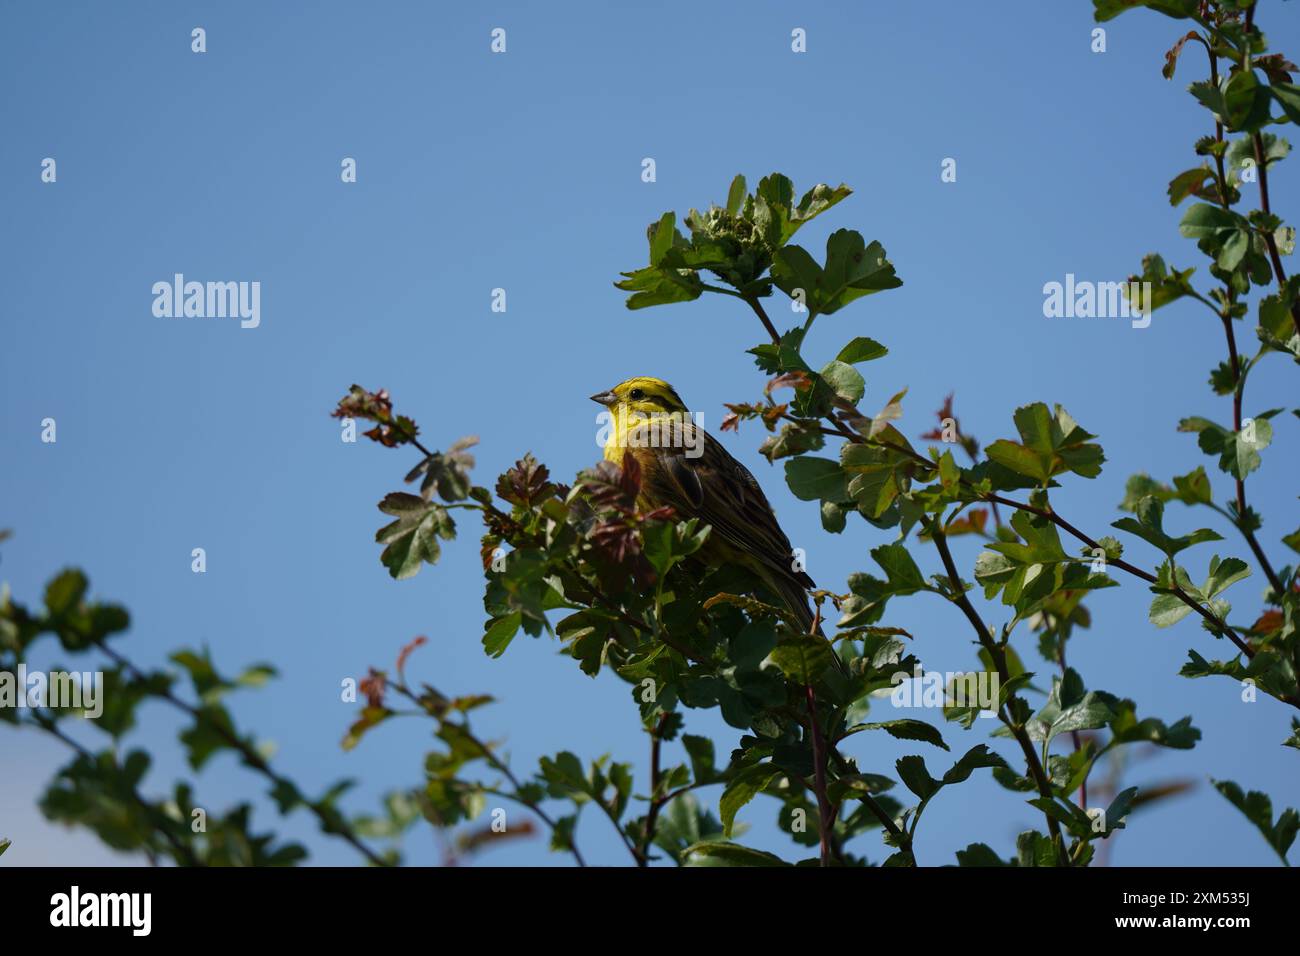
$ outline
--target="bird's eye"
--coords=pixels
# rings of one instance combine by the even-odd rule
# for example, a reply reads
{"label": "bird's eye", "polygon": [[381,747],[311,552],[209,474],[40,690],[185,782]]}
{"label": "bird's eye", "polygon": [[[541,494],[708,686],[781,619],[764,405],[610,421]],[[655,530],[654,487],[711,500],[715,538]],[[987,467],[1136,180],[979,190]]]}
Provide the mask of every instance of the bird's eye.
{"label": "bird's eye", "polygon": [[640,400],[644,398],[645,394],[643,390],[639,388],[635,388],[630,391],[629,396],[632,400]]}

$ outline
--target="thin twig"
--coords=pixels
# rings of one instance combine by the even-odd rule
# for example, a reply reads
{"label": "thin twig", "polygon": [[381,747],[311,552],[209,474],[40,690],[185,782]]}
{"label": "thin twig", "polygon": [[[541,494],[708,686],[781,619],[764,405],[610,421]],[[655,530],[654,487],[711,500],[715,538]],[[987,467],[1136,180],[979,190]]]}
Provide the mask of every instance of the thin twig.
{"label": "thin twig", "polygon": [[[1265,162],[1262,135],[1256,130],[1252,135],[1261,201],[1261,209],[1267,216],[1271,216],[1267,167]],[[1278,285],[1280,293],[1287,280],[1273,233],[1270,229],[1263,234]],[[1246,10],[1245,23],[1246,49],[1243,57],[1245,69],[1252,69],[1250,61],[1250,38],[1257,4],[1253,4]],[[1300,333],[1300,301],[1292,304],[1290,312],[1298,335]]]}
{"label": "thin twig", "polygon": [[[474,744],[491,767],[501,773],[513,787],[515,792],[509,792],[494,788],[483,787],[483,792],[490,793],[509,799],[529,809],[541,819],[554,833],[558,833],[558,824],[536,803],[520,795],[521,784],[509,766],[497,756],[486,743],[478,738],[470,731],[468,723],[458,725],[465,738]],[[401,681],[389,681],[387,686],[428,711],[417,695]],[[586,867],[586,863],[574,840],[569,838],[566,843],[578,866]]]}
{"label": "thin twig", "polygon": [[[833,828],[839,807],[833,807],[829,798],[826,770],[827,762],[827,750],[817,712],[815,691],[809,683],[804,688],[809,720],[809,726],[813,747],[814,773],[814,791],[817,799],[819,818],[819,834],[820,866],[831,866],[832,856],[838,856],[833,843]],[[821,618],[821,606],[819,602],[815,608],[809,634],[815,635],[819,633]]]}
{"label": "thin twig", "polygon": [[[205,865],[188,846],[179,841],[169,828],[170,821],[156,819],[160,811],[143,797],[133,785],[130,789],[130,796],[149,816],[155,818],[153,822],[154,829],[164,837],[171,846],[179,864],[196,867]],[[59,728],[54,720],[36,711],[33,715],[33,722],[46,732],[63,743],[84,758],[93,762],[96,758],[94,754]],[[152,850],[146,847],[142,850],[152,865],[157,865],[157,859]]]}
{"label": "thin twig", "polygon": [[[1037,515],[1050,521],[1093,549],[1101,547],[1097,541],[1076,528],[1054,511],[1040,508],[992,493],[974,492],[980,500],[999,503]],[[1204,607],[1176,584],[1170,591],[1182,602],[1214,625],[1216,631],[1227,635],[1238,648],[1248,657],[1254,657],[1254,650],[1222,619]],[[937,471],[938,465],[913,451],[883,440],[871,439],[850,432],[837,420],[833,420],[838,427],[839,433],[848,440],[856,443],[871,444],[888,449],[905,456],[928,469]],[[1121,559],[1116,558],[1108,562],[1151,584],[1157,583],[1157,577]],[[1300,698],[1294,699],[1287,697],[1282,699],[1300,708]],[[961,483],[969,485],[964,477]]]}
{"label": "thin twig", "polygon": [[649,866],[649,850],[655,835],[659,813],[664,803],[655,798],[661,779],[660,759],[661,755],[661,732],[668,713],[662,713],[649,733],[651,738],[650,785],[651,802],[647,813],[637,859],[638,866]]}
{"label": "thin twig", "polygon": [[[1067,671],[1066,654],[1066,645],[1067,637],[1058,629],[1057,639],[1058,643],[1058,661],[1062,674],[1063,679]],[[1082,809],[1087,810],[1087,773],[1085,773],[1080,783],[1079,798],[1079,804]],[[1076,752],[1082,748],[1082,740],[1079,731],[1071,730],[1071,741]]]}
{"label": "thin twig", "polygon": [[805,696],[809,715],[813,746],[815,791],[819,809],[819,831],[820,865],[824,867],[831,865],[831,831],[834,821],[834,814],[831,807],[827,791],[826,768],[826,749],[817,714],[815,691],[811,685],[805,685]]}
{"label": "thin twig", "polygon": [[[1279,579],[1248,522],[1248,512],[1243,478],[1238,477],[1234,480],[1238,515],[1231,521],[1244,537],[1273,588],[1280,596],[1284,590]],[[1233,400],[1234,432],[1241,432],[1241,412],[1245,382],[1238,353],[1232,316],[1219,312],[1224,328],[1234,383]],[[1253,139],[1256,166],[1259,178],[1262,202],[1265,213],[1269,213],[1268,185],[1262,138],[1255,132]],[[1220,205],[1226,210],[1231,209],[1228,194],[1229,187],[1221,149],[1214,152],[1217,175],[1217,192]],[[1286,280],[1271,232],[1265,238],[1280,287]],[[1219,84],[1218,59],[1209,43],[1197,35],[1207,52],[1212,83],[1216,90]],[[1224,144],[1224,128],[1221,119],[1215,115],[1215,139],[1217,144]],[[1229,298],[1236,298],[1230,285],[1225,287]],[[1247,19],[1247,30],[1249,31],[1253,16],[1253,8]],[[1300,332],[1300,318],[1294,313]]]}
{"label": "thin twig", "polygon": [[[187,714],[217,734],[231,747],[240,753],[246,764],[277,785],[298,789],[291,781],[274,771],[258,751],[246,741],[228,731],[224,726],[207,718],[201,710],[175,696],[170,690],[163,690],[156,695]],[[343,821],[334,819],[320,806],[315,802],[304,800],[304,804],[320,821],[324,832],[337,835],[350,844],[374,866],[385,866],[390,865],[363,843]],[[106,655],[130,674],[135,680],[146,681],[146,677],[134,664],[101,639],[95,643]]]}
{"label": "thin twig", "polygon": [[[975,630],[980,644],[987,652],[998,673],[1001,684],[1006,684],[1010,678],[1005,652],[1002,646],[996,642],[966,595],[945,535],[938,522],[931,519],[926,521],[928,531],[937,549],[950,580],[954,594],[953,600],[961,609]],[[1055,801],[1054,791],[1024,726],[1011,718],[1009,706],[999,704],[998,717],[1013,735],[1023,752],[1028,768],[1041,797]],[[1062,866],[1069,866],[1069,859],[1057,818],[1043,811]],[[1008,696],[1008,704],[1019,699],[1011,692]]]}
{"label": "thin twig", "polygon": [[779,346],[781,342],[781,338],[757,297],[751,296],[742,296],[745,302],[749,304],[760,320],[774,343]]}

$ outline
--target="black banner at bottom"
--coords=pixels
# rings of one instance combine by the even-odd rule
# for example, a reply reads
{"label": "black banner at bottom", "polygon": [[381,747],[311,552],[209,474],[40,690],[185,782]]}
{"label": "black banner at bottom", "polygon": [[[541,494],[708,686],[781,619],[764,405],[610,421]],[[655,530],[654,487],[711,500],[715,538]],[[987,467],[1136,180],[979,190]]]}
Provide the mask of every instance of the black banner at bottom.
{"label": "black banner at bottom", "polygon": [[292,938],[297,943],[325,942],[366,946],[390,940],[397,927],[418,931],[435,945],[439,926],[458,938],[463,931],[529,932],[570,919],[585,929],[602,922],[684,920],[714,922],[724,936],[745,936],[747,923],[762,933],[785,908],[785,921],[814,937],[819,925],[809,911],[826,910],[830,927],[858,919],[870,924],[873,941],[882,933],[930,950],[936,933],[992,944],[1011,931],[1054,930],[1072,935],[1109,930],[1118,934],[1201,933],[1226,942],[1234,933],[1287,929],[1294,921],[1295,877],[1283,869],[1100,869],[1065,871],[1041,869],[670,869],[341,869],[319,868],[242,870],[0,868],[6,943],[49,934],[115,942],[152,939],[175,942]]}

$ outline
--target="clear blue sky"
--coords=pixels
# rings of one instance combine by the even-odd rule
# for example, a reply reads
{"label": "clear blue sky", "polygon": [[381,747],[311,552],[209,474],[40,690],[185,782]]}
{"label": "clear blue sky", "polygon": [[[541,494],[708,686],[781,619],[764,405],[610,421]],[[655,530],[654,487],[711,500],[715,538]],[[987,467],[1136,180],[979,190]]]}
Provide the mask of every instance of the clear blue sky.
{"label": "clear blue sky", "polygon": [[[530,449],[564,478],[598,459],[590,394],[634,373],[666,377],[715,429],[725,402],[757,397],[763,380],[743,350],[763,340],[755,320],[729,299],[629,313],[611,281],[646,261],[645,226],[664,211],[724,201],[730,177],[784,171],[802,189],[844,180],[857,192],[799,237],[817,251],[831,229],[850,226],[883,243],[905,284],[820,321],[808,351],[824,361],[854,334],[879,338],[892,353],[866,368],[869,408],[908,385],[903,430],[917,436],[951,389],[964,427],[985,441],[1012,435],[1011,410],[1032,399],[1061,403],[1104,443],[1109,461],[1098,480],[1070,479],[1057,498],[1079,526],[1105,534],[1129,473],[1180,474],[1207,460],[1174,425],[1187,413],[1227,420],[1231,410],[1203,384],[1224,353],[1221,328],[1200,306],[1176,304],[1141,332],[1118,320],[1044,319],[1044,282],[1123,279],[1149,250],[1180,266],[1202,263],[1163,193],[1171,175],[1197,164],[1189,144],[1210,130],[1185,86],[1204,66],[1189,54],[1172,84],[1159,77],[1163,52],[1187,27],[1142,11],[1108,23],[1108,51],[1092,54],[1087,0],[902,3],[429,4],[6,3],[0,13],[0,241],[7,264],[0,355],[0,526],[14,529],[0,569],[19,599],[37,602],[45,580],[67,563],[87,569],[95,594],[129,606],[135,626],[121,646],[143,664],[160,664],[175,646],[208,644],[223,669],[269,659],[283,678],[234,702],[238,719],[278,745],[277,765],[315,791],[342,775],[362,780],[347,806],[369,810],[384,790],[420,781],[426,727],[393,724],[347,755],[337,747],[354,709],[338,701],[340,680],[391,662],[411,636],[429,635],[411,670],[449,692],[490,692],[501,699],[476,725],[505,742],[518,770],[562,747],[647,764],[647,744],[622,681],[586,678],[552,643],[521,638],[496,662],[483,656],[477,533],[468,525],[438,566],[397,584],[378,563],[376,501],[399,485],[412,456],[342,441],[329,410],[351,382],[388,389],[435,447],[478,433],[481,484]],[[1136,814],[1114,845],[1115,863],[1271,864],[1276,859],[1255,832],[1205,781],[1210,774],[1294,800],[1300,761],[1281,746],[1289,716],[1274,700],[1242,705],[1231,682],[1178,678],[1187,647],[1221,657],[1228,651],[1190,621],[1159,633],[1146,623],[1147,590],[1128,578],[1092,601],[1096,623],[1071,649],[1090,686],[1137,698],[1141,713],[1173,720],[1191,712],[1206,736],[1194,751],[1168,751],[1134,769],[1126,783],[1193,777],[1199,790],[1151,815]],[[0,833],[15,840],[5,862],[98,862],[115,858],[87,836],[45,825],[32,802],[65,753],[36,735],[2,735]],[[1042,818],[983,774],[928,809],[916,848],[922,863],[945,863],[974,839],[1009,855],[1017,832]],[[818,583],[837,588],[888,535],[859,522],[832,538],[755,451],[762,435],[752,426],[724,441],[757,474]],[[179,271],[194,279],[261,281],[261,327],[153,317],[151,285]],[[1250,487],[1275,564],[1287,559],[1277,539],[1300,523],[1294,481],[1296,421],[1288,414]],[[928,667],[956,671],[975,663],[967,626],[956,609],[924,596],[893,604],[889,622],[909,628]],[[147,785],[161,792],[184,767],[169,712],[150,706],[138,739],[160,755]],[[200,775],[200,799],[217,808],[265,787],[223,755]],[[1247,414],[1295,401],[1295,370],[1275,356],[1250,379]],[[866,770],[883,772],[922,747],[864,733],[849,745]],[[1269,0],[1259,15],[1276,49],[1300,53],[1300,8]],[[626,862],[607,823],[592,816],[580,826],[581,847],[598,863]],[[774,826],[776,803],[761,800],[741,811],[755,845],[790,850]],[[284,829],[305,839],[318,863],[353,860],[297,816]],[[537,840],[491,851],[488,862],[563,863]],[[1274,208],[1286,216],[1300,209],[1292,158],[1274,176]],[[711,715],[690,711],[687,730],[712,734],[724,756],[737,735]],[[1243,618],[1258,608],[1259,574],[1233,591]],[[980,732],[943,729],[958,754],[984,738]],[[1173,504],[1169,523],[1185,531],[1208,522]],[[410,859],[435,860],[427,829],[419,831]],[[491,28],[507,29],[508,53],[489,54]],[[358,160],[358,183],[339,182],[342,157]],[[58,444],[40,443],[43,418],[58,420]],[[190,573],[192,548],[206,548],[208,573]],[[966,539],[957,556],[968,576],[978,547]],[[790,52],[792,28],[807,29],[808,53]],[[57,159],[58,183],[40,183],[43,158]],[[492,288],[507,289],[508,312],[489,311]],[[958,160],[958,182],[940,183],[943,158]],[[190,52],[193,27],[206,28],[208,53]],[[641,182],[642,158],[657,160],[657,183]],[[1133,540],[1128,554],[1154,566],[1155,553]],[[1223,554],[1248,552],[1224,527]],[[871,835],[857,845],[878,861],[884,850]],[[1214,549],[1202,547],[1191,560],[1199,575]],[[259,826],[276,819],[260,795]],[[932,770],[949,759],[926,747]]]}

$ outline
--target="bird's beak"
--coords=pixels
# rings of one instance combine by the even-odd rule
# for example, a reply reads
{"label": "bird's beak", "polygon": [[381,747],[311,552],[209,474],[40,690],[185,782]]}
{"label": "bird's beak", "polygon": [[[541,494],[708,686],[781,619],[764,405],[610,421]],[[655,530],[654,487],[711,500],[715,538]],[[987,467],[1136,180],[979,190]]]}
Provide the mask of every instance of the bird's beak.
{"label": "bird's beak", "polygon": [[610,390],[590,396],[591,400],[599,404],[609,407],[613,405],[617,402],[617,397],[613,391]]}

